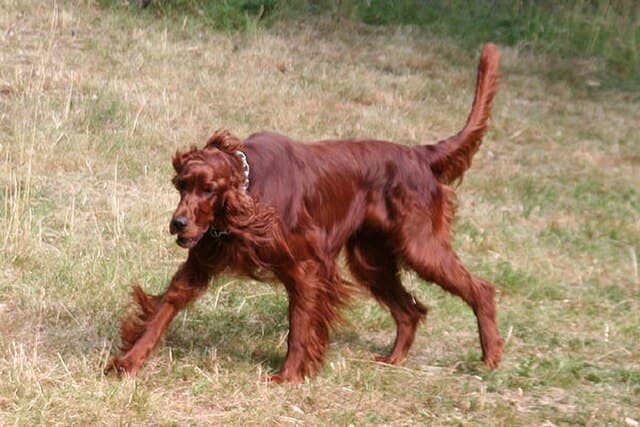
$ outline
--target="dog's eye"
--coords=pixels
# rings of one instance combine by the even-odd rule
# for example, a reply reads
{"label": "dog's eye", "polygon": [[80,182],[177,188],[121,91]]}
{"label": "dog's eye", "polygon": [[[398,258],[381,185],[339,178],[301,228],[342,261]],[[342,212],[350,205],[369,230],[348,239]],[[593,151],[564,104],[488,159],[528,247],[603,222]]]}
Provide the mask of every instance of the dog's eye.
{"label": "dog's eye", "polygon": [[206,197],[210,197],[214,194],[214,190],[210,188],[205,188],[207,189],[203,189],[202,194],[202,195]]}

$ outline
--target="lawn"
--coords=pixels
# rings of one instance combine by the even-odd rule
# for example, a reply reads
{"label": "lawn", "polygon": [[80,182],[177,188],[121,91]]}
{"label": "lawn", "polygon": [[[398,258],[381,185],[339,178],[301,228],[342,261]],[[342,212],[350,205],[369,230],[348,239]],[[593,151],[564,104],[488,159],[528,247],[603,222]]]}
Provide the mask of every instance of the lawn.
{"label": "lawn", "polygon": [[376,27],[330,14],[278,19],[265,26],[251,18],[241,30],[217,30],[195,13],[140,11],[121,3],[103,7],[92,1],[7,0],[0,3],[0,229],[0,400],[0,425],[564,425],[569,424],[637,426],[640,421],[640,100],[637,92],[607,83],[589,71],[597,60],[562,58],[517,44],[501,45],[503,77],[488,135],[458,191],[455,249],[472,271],[498,285],[499,327],[507,342],[501,368],[491,372],[482,365],[474,315],[461,301],[406,271],[403,282],[430,310],[406,363],[401,368],[374,363],[372,356],[389,348],[395,334],[391,317],[370,298],[355,297],[345,324],[333,336],[325,367],[303,385],[269,386],[264,379],[277,369],[286,351],[286,296],[281,286],[223,276],[216,279],[208,293],[174,321],[166,337],[135,380],[102,375],[102,369],[119,344],[118,323],[133,283],[157,294],[186,256],[168,233],[168,223],[178,197],[171,185],[171,155],[178,149],[201,143],[217,128],[225,127],[242,137],[259,130],[275,130],[305,141],[334,137],[369,136],[409,144],[428,143],[458,131],[464,123],[472,101],[480,42],[473,48],[446,34],[393,23]]}

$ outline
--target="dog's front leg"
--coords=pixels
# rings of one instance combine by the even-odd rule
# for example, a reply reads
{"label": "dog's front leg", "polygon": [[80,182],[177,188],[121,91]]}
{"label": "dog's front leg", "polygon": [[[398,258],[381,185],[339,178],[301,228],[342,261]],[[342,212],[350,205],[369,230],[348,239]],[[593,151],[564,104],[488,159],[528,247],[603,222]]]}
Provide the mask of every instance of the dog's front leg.
{"label": "dog's front leg", "polygon": [[141,313],[133,318],[129,317],[124,320],[121,330],[123,345],[126,352],[123,356],[115,357],[108,363],[106,371],[115,370],[126,375],[135,375],[152,350],[156,347],[167,327],[176,314],[203,293],[210,281],[210,273],[200,269],[198,265],[191,260],[187,260],[176,273],[166,291],[161,296],[153,297],[146,294],[139,288],[134,288],[134,295],[138,303]]}
{"label": "dog's front leg", "polygon": [[314,374],[321,366],[328,346],[331,323],[337,318],[337,311],[333,298],[327,295],[332,289],[328,280],[324,280],[317,275],[317,268],[312,268],[305,271],[301,268],[281,278],[287,289],[289,300],[289,327],[287,355],[279,373],[272,375],[269,380],[274,383],[289,382],[302,382],[304,377]]}

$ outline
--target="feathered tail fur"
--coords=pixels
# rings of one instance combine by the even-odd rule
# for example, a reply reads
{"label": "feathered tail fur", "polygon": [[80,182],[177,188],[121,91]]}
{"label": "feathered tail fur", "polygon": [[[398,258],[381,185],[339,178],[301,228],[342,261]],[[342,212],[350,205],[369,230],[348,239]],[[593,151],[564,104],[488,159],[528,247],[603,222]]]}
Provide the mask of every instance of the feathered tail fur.
{"label": "feathered tail fur", "polygon": [[461,179],[466,170],[471,166],[472,157],[478,149],[487,128],[487,123],[491,113],[491,103],[496,92],[500,75],[498,70],[499,66],[500,53],[494,44],[488,43],[483,48],[478,68],[477,80],[475,94],[471,112],[463,129],[455,135],[432,145],[424,147],[430,150],[430,166],[437,180],[445,184],[449,184],[457,179]]}

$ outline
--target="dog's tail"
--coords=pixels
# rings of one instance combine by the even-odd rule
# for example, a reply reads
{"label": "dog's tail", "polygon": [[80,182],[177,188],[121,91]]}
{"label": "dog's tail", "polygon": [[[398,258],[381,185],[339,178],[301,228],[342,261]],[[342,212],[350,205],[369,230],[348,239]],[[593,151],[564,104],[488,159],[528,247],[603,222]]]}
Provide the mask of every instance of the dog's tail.
{"label": "dog's tail", "polygon": [[432,145],[424,146],[429,152],[429,164],[438,181],[447,184],[461,178],[471,165],[472,157],[478,149],[487,128],[487,123],[491,113],[491,102],[496,92],[500,75],[498,70],[500,54],[495,45],[488,42],[483,48],[478,68],[477,80],[474,99],[471,112],[463,129],[455,135]]}

